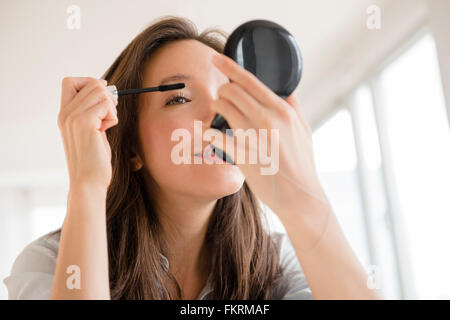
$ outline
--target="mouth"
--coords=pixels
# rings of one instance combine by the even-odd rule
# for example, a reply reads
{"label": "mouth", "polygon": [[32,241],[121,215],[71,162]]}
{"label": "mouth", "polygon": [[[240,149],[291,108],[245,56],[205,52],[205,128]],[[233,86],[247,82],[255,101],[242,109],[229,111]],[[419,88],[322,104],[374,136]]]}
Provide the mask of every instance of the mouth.
{"label": "mouth", "polygon": [[206,163],[210,164],[215,163],[219,164],[223,164],[227,163],[220,156],[216,154],[215,147],[210,144],[209,144],[204,148],[203,152],[199,152],[194,154],[194,156],[202,158]]}

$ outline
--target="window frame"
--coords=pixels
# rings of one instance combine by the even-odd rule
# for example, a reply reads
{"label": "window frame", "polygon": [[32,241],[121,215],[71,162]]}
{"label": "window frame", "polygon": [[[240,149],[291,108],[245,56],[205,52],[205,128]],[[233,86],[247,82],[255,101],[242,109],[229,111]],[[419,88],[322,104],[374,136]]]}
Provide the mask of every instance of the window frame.
{"label": "window frame", "polygon": [[356,104],[355,100],[356,92],[362,87],[367,87],[371,94],[372,106],[380,151],[383,191],[386,202],[386,216],[390,225],[391,235],[391,243],[394,254],[397,284],[399,299],[417,299],[417,294],[414,285],[413,277],[410,271],[410,259],[407,248],[407,240],[398,200],[396,186],[393,176],[393,162],[389,146],[389,138],[386,132],[383,112],[384,100],[380,79],[382,73],[426,36],[429,35],[434,38],[433,32],[428,25],[421,25],[385,59],[379,65],[367,78],[363,79],[346,94],[345,98],[337,100],[334,107],[321,115],[314,124],[313,131],[318,129],[340,111],[344,109],[348,111],[351,117],[357,161],[357,172],[363,215],[362,219],[365,225],[367,246],[369,250],[369,256],[372,264],[378,265],[375,244],[375,228],[371,223],[367,186],[367,178],[361,164],[362,153],[361,140],[361,129],[355,117],[355,110]]}

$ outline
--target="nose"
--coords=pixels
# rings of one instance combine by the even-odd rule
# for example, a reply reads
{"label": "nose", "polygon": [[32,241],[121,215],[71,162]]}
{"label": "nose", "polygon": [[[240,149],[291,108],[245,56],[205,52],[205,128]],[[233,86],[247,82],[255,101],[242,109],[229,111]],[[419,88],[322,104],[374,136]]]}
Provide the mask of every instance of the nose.
{"label": "nose", "polygon": [[[209,110],[206,117],[205,122],[206,127],[209,128],[211,127],[211,124],[216,114],[214,111],[212,111],[211,107],[208,108]],[[211,101],[212,103],[212,100]]]}
{"label": "nose", "polygon": [[212,88],[205,91],[204,102],[200,117],[200,119],[203,123],[203,127],[206,129],[210,128],[213,120],[216,114],[216,112],[212,110],[211,106],[213,101],[217,99],[217,88]]}

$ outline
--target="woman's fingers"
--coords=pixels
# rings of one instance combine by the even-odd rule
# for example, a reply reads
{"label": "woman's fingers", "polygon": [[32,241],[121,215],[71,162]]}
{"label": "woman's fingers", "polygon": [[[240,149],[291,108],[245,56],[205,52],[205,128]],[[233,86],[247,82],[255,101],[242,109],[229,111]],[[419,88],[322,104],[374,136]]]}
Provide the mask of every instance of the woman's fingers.
{"label": "woman's fingers", "polygon": [[74,104],[77,104],[81,102],[97,88],[102,87],[106,88],[107,82],[106,80],[100,79],[92,79],[94,80],[88,82],[86,86],[81,90],[73,100]]}
{"label": "woman's fingers", "polygon": [[101,127],[98,129],[101,131],[105,131],[111,127],[117,124],[118,124],[118,119],[117,114],[116,105],[113,101],[113,104],[109,103],[109,111],[105,119],[103,119]]}
{"label": "woman's fingers", "polygon": [[96,83],[88,95],[87,95],[80,101],[80,105],[73,111],[74,115],[80,113],[81,113],[104,100],[109,100],[116,106],[118,101],[114,97],[106,88],[103,84]]}
{"label": "woman's fingers", "polygon": [[300,107],[300,103],[296,94],[295,91],[284,100],[295,110],[296,114],[300,120],[306,130],[311,134],[312,132],[310,127]]}
{"label": "woman's fingers", "polygon": [[275,94],[272,90],[262,83],[255,75],[243,68],[230,58],[222,54],[217,54],[213,56],[213,64],[228,77],[231,81],[235,82],[249,94],[254,98],[263,106],[269,108],[278,109],[282,108],[280,102],[281,98]]}
{"label": "woman's fingers", "polygon": [[89,127],[93,126],[100,131],[104,131],[118,123],[117,113],[116,112],[114,103],[109,99],[104,99],[99,103],[93,106],[86,111],[86,121],[92,121]]}
{"label": "woman's fingers", "polygon": [[255,99],[250,95],[236,83],[231,82],[223,85],[219,88],[218,92],[218,96],[227,100],[234,104],[239,110],[243,114],[248,118],[253,119],[257,115],[264,115],[264,107]]}
{"label": "woman's fingers", "polygon": [[62,81],[61,102],[61,106],[66,106],[77,94],[84,87],[91,81],[96,79],[89,77],[64,77]]}
{"label": "woman's fingers", "polygon": [[[61,106],[59,117],[63,123],[67,118],[72,117],[81,112],[96,104],[107,97],[111,97],[111,99],[115,99],[111,93],[106,88],[106,80],[87,78],[72,78],[68,77],[63,80],[63,87],[62,91],[66,92],[61,100],[69,101],[69,103]],[[74,97],[68,98],[67,94],[72,90],[78,90],[82,84],[82,80],[77,79],[87,79],[80,91],[76,93]]]}

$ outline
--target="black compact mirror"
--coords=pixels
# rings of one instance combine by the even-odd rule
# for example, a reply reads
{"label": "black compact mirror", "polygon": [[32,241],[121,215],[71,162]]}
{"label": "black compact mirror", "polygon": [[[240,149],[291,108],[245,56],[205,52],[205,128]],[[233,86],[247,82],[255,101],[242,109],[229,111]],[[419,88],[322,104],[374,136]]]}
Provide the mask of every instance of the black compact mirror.
{"label": "black compact mirror", "polygon": [[[231,33],[224,48],[224,54],[236,61],[240,66],[251,72],[260,80],[282,98],[288,97],[295,89],[298,85],[300,81],[302,73],[302,58],[300,50],[293,36],[283,27],[273,22],[265,20],[255,20],[244,23]],[[225,119],[218,113],[212,121],[211,127],[226,133],[226,129],[230,128]]]}

